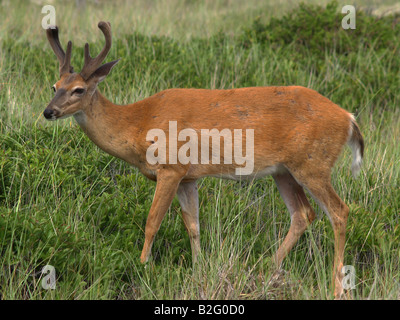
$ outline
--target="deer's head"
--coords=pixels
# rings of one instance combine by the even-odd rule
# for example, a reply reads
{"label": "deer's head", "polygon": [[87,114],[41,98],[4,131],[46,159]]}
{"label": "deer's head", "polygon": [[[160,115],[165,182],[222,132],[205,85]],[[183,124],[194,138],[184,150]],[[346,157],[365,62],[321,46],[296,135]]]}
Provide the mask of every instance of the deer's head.
{"label": "deer's head", "polygon": [[101,64],[107,55],[111,47],[111,26],[109,22],[99,22],[98,26],[104,34],[106,43],[102,50],[97,57],[93,58],[90,56],[88,43],[85,44],[84,65],[80,73],[75,73],[70,63],[72,43],[69,40],[66,52],[64,52],[59,40],[57,27],[53,27],[46,30],[47,37],[52,48],[59,61],[60,80],[55,83],[52,87],[55,94],[43,113],[46,120],[54,120],[68,117],[83,110],[89,105],[96,90],[98,84],[108,75],[112,68],[119,60],[112,61],[102,65]]}

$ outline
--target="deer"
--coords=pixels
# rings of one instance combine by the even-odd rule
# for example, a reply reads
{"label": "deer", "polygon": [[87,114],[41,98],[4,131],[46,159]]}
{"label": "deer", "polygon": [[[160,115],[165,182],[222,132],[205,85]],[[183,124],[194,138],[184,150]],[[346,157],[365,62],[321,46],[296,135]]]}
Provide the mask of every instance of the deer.
{"label": "deer", "polygon": [[[177,88],[167,89],[132,104],[118,105],[113,103],[100,93],[98,86],[120,59],[102,64],[112,46],[111,23],[102,21],[97,25],[105,37],[105,45],[95,58],[90,55],[88,42],[84,48],[84,65],[78,74],[71,65],[72,41],[68,42],[65,52],[60,43],[57,26],[51,26],[46,31],[47,39],[59,62],[59,80],[53,85],[54,95],[42,114],[48,120],[57,120],[73,116],[82,130],[101,150],[134,166],[147,178],[156,182],[154,197],[146,221],[144,233],[144,243],[140,258],[141,263],[145,264],[149,260],[153,243],[162,221],[176,195],[180,205],[183,221],[189,236],[193,262],[196,263],[200,250],[200,238],[198,180],[205,177],[240,180],[249,180],[272,176],[291,217],[291,223],[287,234],[272,257],[277,269],[281,268],[282,262],[307,228],[315,220],[316,215],[308,200],[305,191],[312,197],[330,220],[334,233],[334,255],[332,281],[334,299],[344,298],[344,289],[342,284],[346,228],[349,212],[349,208],[337,194],[331,183],[331,171],[344,146],[349,145],[353,157],[351,169],[355,177],[360,173],[364,152],[364,140],[354,116],[314,90],[300,86],[271,86],[228,89],[209,89]],[[217,152],[209,146],[210,152],[221,160],[212,163],[197,161],[188,162],[148,161],[148,149],[159,141],[149,137],[148,132],[154,128],[162,129],[169,140],[169,125],[172,120],[180,130],[189,128],[197,133],[204,129],[253,130],[254,138],[252,149],[252,173],[240,174],[244,164],[223,161],[226,155]],[[167,160],[177,156],[169,151],[174,149],[168,145],[164,149]],[[174,143],[182,146],[186,140],[179,139]],[[221,140],[227,141],[221,134]]]}

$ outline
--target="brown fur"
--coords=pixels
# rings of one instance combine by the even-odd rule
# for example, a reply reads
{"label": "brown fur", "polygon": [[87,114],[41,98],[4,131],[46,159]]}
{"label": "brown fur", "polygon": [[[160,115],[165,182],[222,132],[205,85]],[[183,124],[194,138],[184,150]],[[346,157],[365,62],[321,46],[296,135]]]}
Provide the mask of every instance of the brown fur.
{"label": "brown fur", "polygon": [[[344,292],[341,284],[346,225],[349,210],[333,189],[330,182],[331,169],[348,140],[363,152],[364,145],[361,133],[351,114],[313,90],[299,86],[279,87],[258,87],[223,90],[189,89],[173,89],[165,90],[141,101],[127,105],[116,105],[108,100],[96,89],[97,85],[110,71],[116,61],[99,67],[92,75],[85,78],[78,74],[64,73],[55,86],[59,92],[46,108],[45,117],[53,119],[73,115],[82,129],[94,143],[106,152],[135,166],[148,178],[157,182],[153,203],[147,219],[144,245],[140,261],[146,262],[149,257],[153,241],[164,216],[176,193],[182,208],[183,218],[191,240],[194,261],[200,251],[198,194],[196,180],[206,176],[238,178],[234,170],[241,166],[235,163],[225,165],[222,151],[220,164],[171,164],[169,160],[164,164],[150,164],[146,158],[146,151],[155,141],[146,141],[148,130],[161,128],[166,134],[168,143],[170,121],[177,121],[177,131],[191,127],[200,135],[201,129],[242,129],[243,134],[246,129],[254,129],[254,178],[271,173],[292,217],[292,224],[286,237],[275,255],[275,261],[278,267],[306,228],[316,217],[304,193],[304,188],[310,193],[330,218],[335,233],[335,256],[333,277],[336,298],[340,298]],[[82,87],[84,94],[74,94],[75,87]],[[177,145],[179,149],[185,142],[180,141]],[[243,147],[246,141],[244,133],[242,139]],[[225,145],[221,142],[221,151]]]}

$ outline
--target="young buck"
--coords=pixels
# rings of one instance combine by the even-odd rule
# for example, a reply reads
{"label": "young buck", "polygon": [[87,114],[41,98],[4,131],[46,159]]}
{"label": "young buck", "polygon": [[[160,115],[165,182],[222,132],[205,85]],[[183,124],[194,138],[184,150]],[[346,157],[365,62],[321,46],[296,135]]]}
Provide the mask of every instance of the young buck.
{"label": "young buck", "polygon": [[[274,258],[278,267],[310,223],[315,219],[315,214],[307,199],[304,189],[311,195],[329,217],[334,231],[335,247],[333,277],[335,298],[339,298],[343,295],[342,279],[346,226],[349,209],[336,193],[330,182],[331,169],[345,144],[349,144],[353,152],[352,172],[357,174],[361,166],[364,144],[362,136],[353,116],[323,96],[310,89],[298,86],[278,87],[258,87],[223,90],[185,89],[169,89],[129,105],[116,105],[105,98],[97,89],[98,84],[107,76],[118,60],[101,65],[111,47],[111,24],[101,21],[98,25],[105,37],[105,45],[97,57],[91,58],[88,44],[85,45],[84,64],[81,73],[75,73],[70,63],[72,45],[69,40],[65,53],[60,43],[57,27],[47,29],[47,37],[53,50],[59,61],[60,80],[53,86],[55,95],[44,111],[44,117],[49,120],[61,119],[73,115],[81,128],[96,145],[106,152],[127,162],[136,167],[148,178],[157,182],[153,202],[146,222],[144,247],[141,256],[142,264],[148,260],[154,238],[167,211],[176,193],[182,209],[183,220],[191,241],[192,254],[194,261],[200,250],[199,227],[199,205],[196,181],[206,176],[234,179],[256,179],[271,174],[291,215],[291,225],[287,235],[278,249]],[[177,158],[176,150],[184,145],[188,136],[176,138],[171,130],[171,123],[177,124],[175,129],[189,129],[204,136],[204,129],[211,129],[220,134],[218,138],[224,137],[224,144],[213,146],[201,143],[198,148],[205,147],[215,161],[203,161],[204,150],[187,149],[196,156],[189,161],[171,161]],[[253,170],[244,174],[237,170],[243,167],[243,162],[239,164],[225,159],[232,150],[219,154],[229,142],[227,131],[232,132],[238,130],[246,131],[235,144],[244,142],[252,153],[250,159]],[[161,140],[170,142],[163,151],[162,147],[157,151],[166,155],[165,161],[149,161],[148,151]],[[165,132],[165,139],[149,139],[149,133],[153,128]],[[253,141],[247,141],[247,128],[253,131]]]}

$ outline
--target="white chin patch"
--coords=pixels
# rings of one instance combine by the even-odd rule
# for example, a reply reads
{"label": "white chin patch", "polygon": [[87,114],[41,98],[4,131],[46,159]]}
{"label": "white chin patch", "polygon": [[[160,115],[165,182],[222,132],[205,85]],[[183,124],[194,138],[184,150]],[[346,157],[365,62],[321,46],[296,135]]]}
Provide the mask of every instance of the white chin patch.
{"label": "white chin patch", "polygon": [[74,114],[69,114],[65,115],[61,116],[62,117],[55,118],[55,120],[65,119],[73,115]]}

